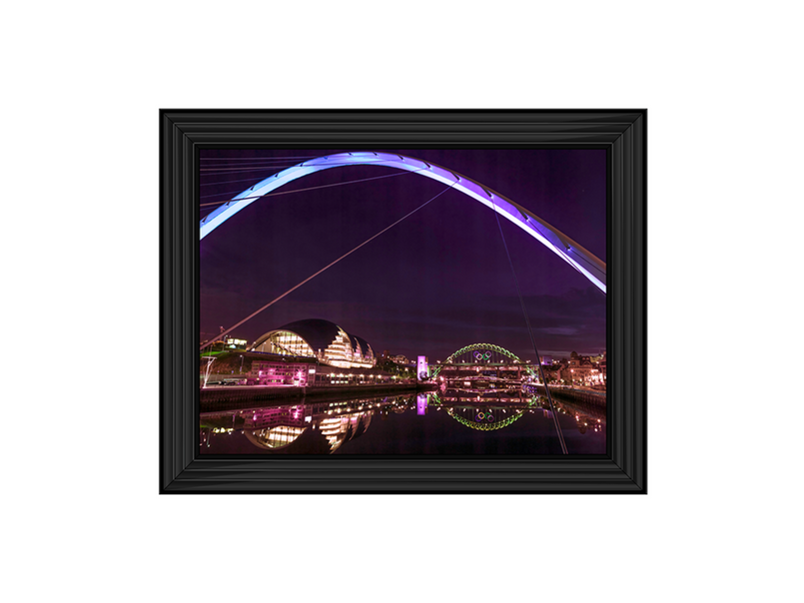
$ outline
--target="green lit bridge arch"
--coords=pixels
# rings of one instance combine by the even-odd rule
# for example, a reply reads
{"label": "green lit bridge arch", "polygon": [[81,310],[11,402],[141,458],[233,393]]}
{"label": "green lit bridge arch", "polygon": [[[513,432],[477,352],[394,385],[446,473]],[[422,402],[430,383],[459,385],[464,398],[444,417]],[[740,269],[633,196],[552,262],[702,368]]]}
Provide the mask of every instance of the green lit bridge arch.
{"label": "green lit bridge arch", "polygon": [[462,364],[500,364],[500,362],[491,362],[496,358],[497,360],[506,359],[512,360],[514,364],[518,364],[525,368],[527,374],[535,379],[537,376],[533,368],[511,352],[497,345],[486,343],[476,343],[464,347],[458,350],[445,359],[445,361],[436,367],[433,372],[432,378],[436,378],[443,369],[450,365],[454,366],[461,363],[456,362],[462,356],[475,362],[465,362]]}

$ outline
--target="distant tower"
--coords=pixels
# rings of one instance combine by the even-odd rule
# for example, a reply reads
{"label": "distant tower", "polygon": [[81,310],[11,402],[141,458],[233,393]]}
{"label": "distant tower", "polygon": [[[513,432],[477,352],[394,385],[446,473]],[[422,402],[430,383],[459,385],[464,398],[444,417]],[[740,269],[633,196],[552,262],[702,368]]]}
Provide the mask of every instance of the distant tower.
{"label": "distant tower", "polygon": [[428,361],[426,356],[418,356],[417,369],[418,380],[425,380],[429,378],[429,370]]}

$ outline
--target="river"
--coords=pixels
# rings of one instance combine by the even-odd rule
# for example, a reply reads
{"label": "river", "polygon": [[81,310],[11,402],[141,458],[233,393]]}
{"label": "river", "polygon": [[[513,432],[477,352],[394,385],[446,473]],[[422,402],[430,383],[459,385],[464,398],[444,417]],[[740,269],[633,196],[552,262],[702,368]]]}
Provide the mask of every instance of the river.
{"label": "river", "polygon": [[[321,401],[296,400],[231,411],[202,413],[200,420],[200,453],[206,455],[260,455],[264,454],[315,455],[562,455],[561,446],[548,402],[543,396],[532,396],[517,390],[469,391],[456,389],[428,393]],[[598,455],[606,453],[606,407],[554,399],[560,428],[570,455]]]}

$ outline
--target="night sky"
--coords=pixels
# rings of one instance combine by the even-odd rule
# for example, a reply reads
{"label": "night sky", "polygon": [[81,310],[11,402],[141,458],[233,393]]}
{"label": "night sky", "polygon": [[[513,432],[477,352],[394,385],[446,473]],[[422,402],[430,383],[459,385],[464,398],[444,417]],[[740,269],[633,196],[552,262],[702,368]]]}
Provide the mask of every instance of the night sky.
{"label": "night sky", "polygon": [[[458,191],[450,190],[416,213],[229,334],[252,342],[259,336],[286,323],[307,318],[324,318],[367,340],[377,354],[427,355],[431,362],[442,360],[459,348],[478,341],[497,344],[528,360],[535,358],[494,212]],[[233,217],[201,241],[200,256],[201,341],[218,334],[221,326],[226,329],[445,189],[444,184],[410,173],[393,177],[261,199]],[[528,209],[606,262],[606,158],[604,150],[507,150],[363,149],[397,153],[435,163],[478,181]],[[541,355],[595,354],[606,349],[606,296],[545,246],[506,220],[500,220]],[[259,181],[305,158],[340,153],[346,149],[296,150],[203,150],[201,156],[201,205],[230,199]],[[277,192],[400,173],[397,169],[375,166],[349,166],[323,171],[294,181]],[[215,207],[202,207],[202,217]]]}

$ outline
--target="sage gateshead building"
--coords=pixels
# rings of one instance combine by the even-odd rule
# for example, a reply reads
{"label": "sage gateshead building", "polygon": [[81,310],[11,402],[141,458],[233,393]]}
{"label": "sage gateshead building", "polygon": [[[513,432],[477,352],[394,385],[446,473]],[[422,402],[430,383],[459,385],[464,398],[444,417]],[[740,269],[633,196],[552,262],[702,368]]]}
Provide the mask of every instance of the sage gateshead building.
{"label": "sage gateshead building", "polygon": [[372,348],[364,339],[348,333],[336,324],[322,319],[308,319],[290,323],[266,333],[257,339],[250,351],[286,356],[311,358],[330,366],[342,368],[373,368],[377,362]]}

